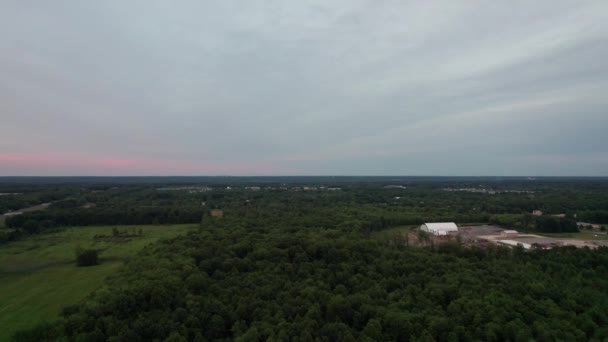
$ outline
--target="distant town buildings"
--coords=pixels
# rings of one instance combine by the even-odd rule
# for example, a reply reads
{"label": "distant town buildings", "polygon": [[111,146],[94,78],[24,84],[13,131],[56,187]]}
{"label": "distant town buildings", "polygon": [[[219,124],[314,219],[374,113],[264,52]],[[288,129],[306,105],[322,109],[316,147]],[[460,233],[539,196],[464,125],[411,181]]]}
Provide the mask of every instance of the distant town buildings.
{"label": "distant town buildings", "polygon": [[308,186],[283,186],[279,187],[267,186],[243,186],[237,187],[229,186],[212,188],[208,186],[172,186],[157,188],[156,191],[181,191],[193,194],[214,191],[230,191],[234,189],[242,189],[250,191],[260,191],[264,190],[269,191],[317,191],[340,191],[343,189],[339,187],[331,187],[310,185]]}
{"label": "distant town buildings", "polygon": [[492,195],[502,193],[526,193],[530,194],[535,192],[534,191],[522,190],[500,190],[481,188],[444,188],[443,191],[454,192],[466,192],[477,193],[488,194]]}
{"label": "distant town buildings", "polygon": [[157,191],[185,191],[189,193],[200,193],[207,192],[213,190],[209,187],[205,186],[177,186],[175,187],[168,187],[158,188]]}
{"label": "distant town buildings", "polygon": [[406,189],[407,187],[400,185],[387,185],[382,188],[386,189]]}

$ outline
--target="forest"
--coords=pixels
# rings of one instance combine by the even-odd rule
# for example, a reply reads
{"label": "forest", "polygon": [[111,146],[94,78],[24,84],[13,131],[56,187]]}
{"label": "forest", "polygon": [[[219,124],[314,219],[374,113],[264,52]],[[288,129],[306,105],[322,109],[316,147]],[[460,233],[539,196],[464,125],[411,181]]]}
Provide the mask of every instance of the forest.
{"label": "forest", "polygon": [[[87,178],[66,179],[62,182],[52,178],[45,183],[43,178],[36,183],[27,183],[25,179],[8,177],[0,185],[0,193],[23,193],[18,196],[0,196],[0,208],[5,212],[45,202],[51,203],[49,210],[28,212],[7,218],[5,225],[14,229],[9,232],[0,232],[0,243],[17,239],[23,236],[62,226],[199,223],[202,214],[211,207],[237,211],[263,208],[265,212],[273,211],[274,203],[288,203],[289,209],[305,206],[342,215],[345,219],[358,221],[365,229],[375,230],[397,225],[416,224],[435,221],[476,222],[489,222],[523,230],[545,232],[568,232],[577,230],[575,221],[608,223],[608,201],[605,194],[606,182],[600,179],[559,179],[549,178],[536,181],[524,181],[520,179],[464,178],[398,178],[372,177],[364,178],[304,177],[300,180],[289,177],[234,178],[227,182],[225,178],[202,178],[210,188],[204,191],[158,191],[164,187],[189,185],[196,187],[198,183],[181,183],[187,180],[202,180],[187,177],[179,183],[172,179],[148,177],[136,178],[93,178],[86,183]],[[492,189],[496,194],[479,193],[463,191],[445,191],[451,189],[465,188]],[[324,188],[334,188],[340,191],[302,191],[303,187],[312,185]],[[541,210],[549,215],[565,214],[563,218],[547,215],[535,218],[530,214],[534,210]],[[246,190],[252,186],[257,186],[264,191]],[[389,187],[395,183],[404,188]]]}
{"label": "forest", "polygon": [[53,325],[42,327],[16,335],[19,341],[52,340],[61,337],[77,340],[102,341],[110,339],[137,341],[163,340],[176,341],[239,340],[243,341],[386,340],[489,340],[600,340],[608,338],[608,247],[597,250],[566,248],[526,253],[522,250],[505,248],[467,249],[454,245],[442,245],[432,248],[388,247],[359,233],[302,224],[287,215],[276,217],[284,226],[271,217],[264,219],[255,214],[245,219],[205,220],[199,232],[152,246],[126,264],[123,270],[85,303],[64,309],[64,319]]}
{"label": "forest", "polygon": [[[373,179],[361,180],[276,180],[203,183],[212,190],[157,190],[182,183],[68,184],[29,185],[14,183],[3,186],[34,196],[41,193],[63,193],[65,197],[55,200],[48,209],[7,218],[8,231],[23,234],[14,238],[21,239],[74,225],[196,223],[197,231],[148,245],[85,300],[64,308],[60,318],[14,334],[14,341],[368,341],[529,341],[564,340],[583,341],[608,339],[608,248],[559,247],[548,250],[499,247],[464,247],[459,241],[414,248],[374,234],[400,226],[414,226],[423,222],[494,223],[535,232],[564,232],[577,230],[576,220],[605,224],[602,214],[608,207],[608,181],[593,179],[504,180],[484,179],[413,179],[391,180]],[[491,189],[494,193],[444,190],[470,188]],[[223,218],[210,216],[210,209],[222,209]],[[532,210],[541,210],[547,215],[531,216]]]}

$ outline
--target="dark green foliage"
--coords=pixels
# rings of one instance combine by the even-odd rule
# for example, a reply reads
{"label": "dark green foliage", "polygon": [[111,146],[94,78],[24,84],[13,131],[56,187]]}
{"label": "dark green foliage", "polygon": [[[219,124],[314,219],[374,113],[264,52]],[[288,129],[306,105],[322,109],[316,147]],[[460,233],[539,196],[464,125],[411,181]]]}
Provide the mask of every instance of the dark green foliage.
{"label": "dark green foliage", "polygon": [[84,250],[79,248],[76,251],[76,260],[77,266],[83,267],[84,266],[94,266],[99,264],[98,257],[98,251],[93,249],[88,249]]}
{"label": "dark green foliage", "polygon": [[[45,180],[49,184],[21,184],[19,179],[13,179],[14,183],[0,184],[0,191],[22,193],[21,195],[0,196],[0,208],[15,210],[32,205],[51,201],[50,209],[26,213],[8,218],[5,224],[29,234],[42,233],[52,227],[72,226],[198,223],[209,209],[222,208],[227,215],[262,208],[271,215],[277,202],[287,203],[287,210],[304,206],[316,209],[321,216],[325,213],[344,216],[340,228],[351,231],[355,229],[365,234],[399,225],[417,225],[425,222],[452,221],[460,223],[473,222],[492,222],[522,230],[555,231],[574,231],[571,222],[560,222],[557,226],[550,221],[537,222],[529,213],[537,208],[548,214],[566,213],[570,219],[577,213],[577,220],[595,223],[606,223],[608,203],[608,181],[600,179],[542,179],[531,181],[521,179],[485,178],[382,178],[325,178],[321,177],[285,178],[231,178],[229,183],[221,178],[204,178],[214,190],[206,192],[162,191],[157,189],[167,186],[182,184],[196,178],[86,179]],[[487,188],[499,191],[495,194],[444,191],[445,188]],[[302,191],[302,185],[311,185],[306,181],[316,181],[318,186],[339,187],[341,191]],[[406,185],[407,189],[385,189],[384,185],[394,183]],[[245,190],[246,185],[262,186],[262,191],[253,192]],[[319,217],[317,223],[324,225],[324,217]],[[94,205],[87,208],[81,206],[86,203]],[[225,190],[228,185],[233,189]]]}
{"label": "dark green foliage", "polygon": [[7,231],[3,230],[0,230],[0,244],[18,240],[20,238],[24,236],[26,234],[21,230],[11,230]]}
{"label": "dark green foliage", "polygon": [[[63,188],[55,184],[51,193],[67,200],[44,211],[28,213],[9,219],[6,224],[14,229],[0,235],[0,242],[43,232],[50,227],[70,225],[170,223],[200,223],[200,230],[187,236],[149,246],[82,304],[64,309],[61,321],[17,334],[15,340],[134,341],[268,341],[334,341],[493,341],[608,340],[608,247],[596,250],[567,248],[525,251],[521,248],[465,248],[459,243],[437,244],[422,248],[408,247],[408,235],[394,234],[381,242],[374,232],[402,225],[417,225],[426,221],[491,222],[528,231],[562,232],[575,231],[574,216],[601,219],[608,205],[608,183],[604,180],[574,180],[430,179],[402,180],[407,189],[384,189],[383,185],[395,183],[394,179],[368,181],[323,179],[325,187],[341,186],[341,191],[304,191],[300,189],[279,189],[286,183],[292,188],[309,179],[259,179],[257,184],[274,187],[253,192],[237,186],[241,179],[217,179],[215,191],[199,193],[157,191],[158,186],[127,179],[120,185],[104,183]],[[534,191],[490,194],[446,191],[442,188],[478,188],[481,182],[496,190],[519,190]],[[220,207],[226,215],[222,220],[210,219],[208,211]],[[536,208],[550,214],[566,213],[566,218],[529,215]],[[112,231],[113,239],[139,234],[134,227],[130,232]],[[96,204],[87,210],[77,206],[84,202]],[[429,237],[422,233],[418,238],[426,242]]]}
{"label": "dark green foliage", "polygon": [[567,218],[562,218],[550,216],[540,216],[535,218],[536,230],[540,232],[558,232],[578,232],[578,227],[575,220]]}
{"label": "dark green foliage", "polygon": [[81,207],[86,204],[86,199],[82,197],[78,198],[74,198],[70,197],[63,200],[57,201],[52,204],[51,207],[54,208],[60,209],[73,208]]}
{"label": "dark green foliage", "polygon": [[27,233],[32,234],[38,233],[40,230],[40,226],[39,222],[35,220],[30,219],[25,221],[22,227]]}
{"label": "dark green foliage", "polygon": [[594,211],[584,211],[577,215],[577,219],[578,218],[582,221],[589,222],[608,223],[608,210],[596,210]]}
{"label": "dark green foliage", "polygon": [[456,244],[440,245],[430,248],[387,248],[382,242],[367,238],[362,233],[306,227],[291,219],[298,212],[267,219],[251,218],[262,213],[246,213],[243,218],[222,220],[219,226],[203,225],[201,231],[147,248],[86,303],[64,311],[65,318],[51,328],[62,336],[77,340],[110,339],[135,341],[162,340],[238,340],[243,341],[292,340],[408,341],[447,340],[600,340],[608,338],[608,266],[608,247],[596,250],[569,248],[524,252],[505,248],[467,249]]}
{"label": "dark green foliage", "polygon": [[529,214],[499,214],[490,217],[490,223],[499,225],[501,226],[543,233],[578,232],[578,227],[575,220],[567,217],[563,218],[549,215],[537,216],[533,216]]}
{"label": "dark green foliage", "polygon": [[52,324],[46,322],[41,324],[40,324],[34,328],[27,330],[18,331],[13,337],[13,341],[27,342],[50,341],[57,340],[59,333]]}

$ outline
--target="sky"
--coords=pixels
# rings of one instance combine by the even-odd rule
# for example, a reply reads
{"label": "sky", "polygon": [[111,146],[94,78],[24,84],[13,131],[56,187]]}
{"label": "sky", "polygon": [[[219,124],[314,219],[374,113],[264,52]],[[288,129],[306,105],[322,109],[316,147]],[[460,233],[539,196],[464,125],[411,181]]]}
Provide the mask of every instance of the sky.
{"label": "sky", "polygon": [[608,176],[608,1],[539,0],[535,1],[366,1],[355,0],[317,1],[157,1],[153,0],[53,1],[1,0],[0,5],[0,176],[141,175],[302,175]]}

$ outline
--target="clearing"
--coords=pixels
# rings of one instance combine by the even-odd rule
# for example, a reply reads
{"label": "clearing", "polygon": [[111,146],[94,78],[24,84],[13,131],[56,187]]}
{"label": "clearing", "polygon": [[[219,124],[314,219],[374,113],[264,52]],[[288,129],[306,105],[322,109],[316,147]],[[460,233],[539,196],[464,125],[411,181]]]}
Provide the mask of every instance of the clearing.
{"label": "clearing", "polygon": [[6,219],[7,218],[12,214],[17,213],[23,213],[35,211],[43,210],[47,209],[50,205],[52,203],[43,203],[41,204],[22,209],[13,211],[0,215],[0,227],[3,227]]}
{"label": "clearing", "polygon": [[[8,341],[15,331],[33,326],[41,322],[55,320],[62,308],[77,303],[101,285],[106,277],[114,273],[122,264],[124,259],[135,254],[145,246],[160,239],[171,238],[195,229],[198,225],[168,225],[164,226],[126,226],[72,227],[51,233],[31,236],[25,239],[0,246],[0,341]],[[75,263],[75,251],[76,247],[89,248],[100,250],[100,265],[89,267],[77,267]],[[144,235],[124,238],[94,238],[99,235],[112,236],[112,228],[122,231],[141,230]]]}
{"label": "clearing", "polygon": [[543,233],[543,235],[549,237],[564,238],[568,238],[584,240],[608,240],[608,234],[605,232],[599,231],[581,230],[580,232],[568,233]]}

